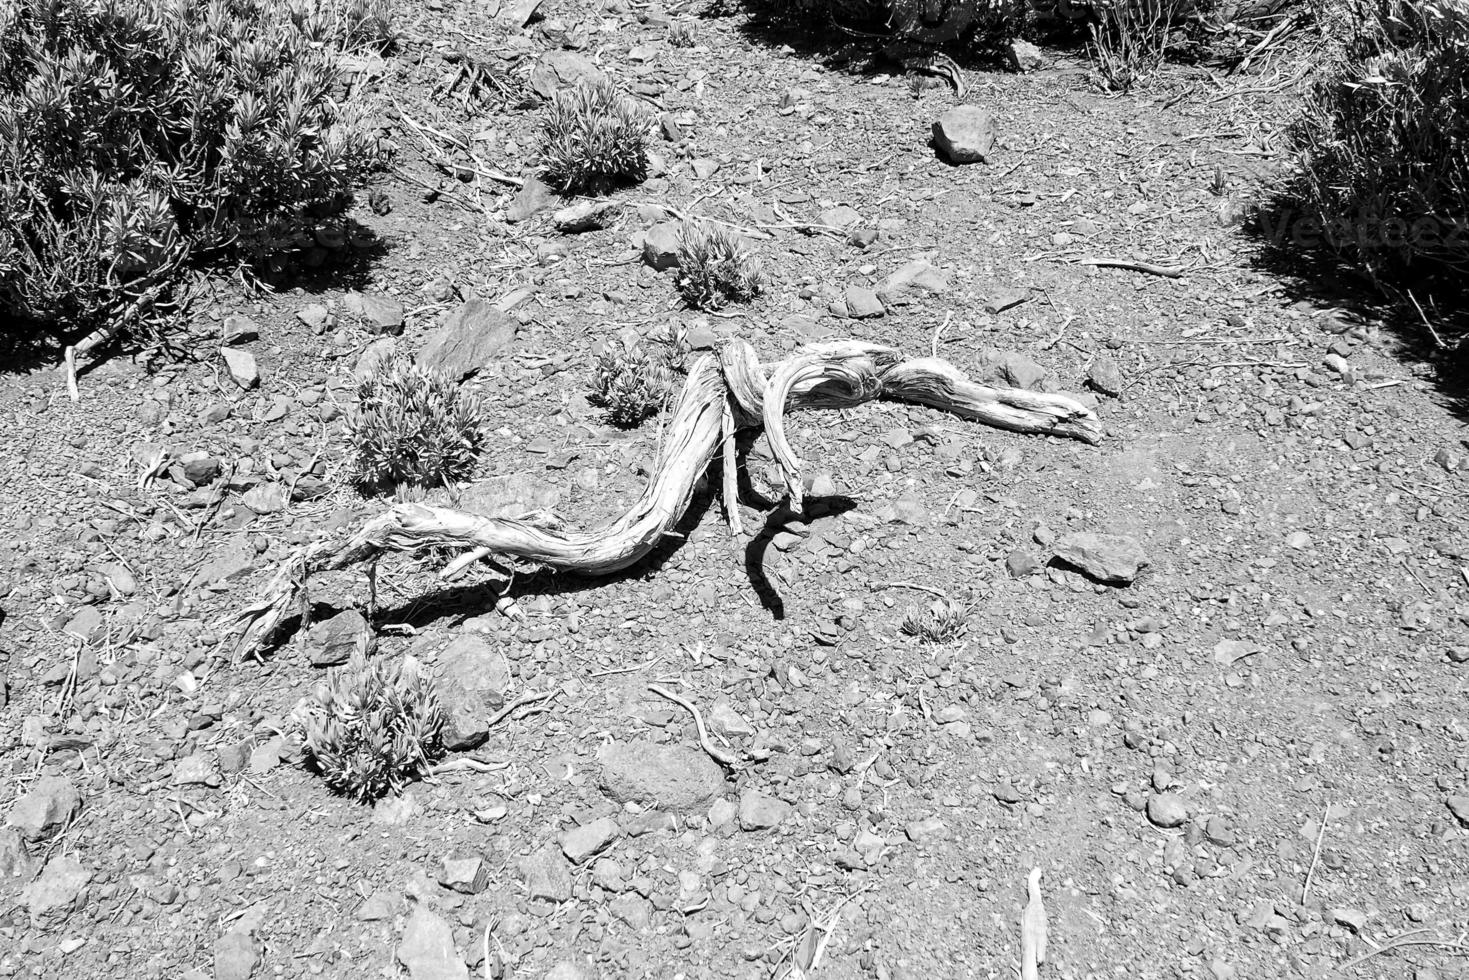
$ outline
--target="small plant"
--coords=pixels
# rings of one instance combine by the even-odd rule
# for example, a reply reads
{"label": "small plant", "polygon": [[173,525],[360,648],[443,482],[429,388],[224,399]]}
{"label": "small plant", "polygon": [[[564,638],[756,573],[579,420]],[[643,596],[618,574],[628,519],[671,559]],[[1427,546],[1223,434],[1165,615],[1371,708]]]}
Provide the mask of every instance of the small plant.
{"label": "small plant", "polygon": [[483,445],[482,408],[479,400],[445,374],[416,365],[396,353],[359,383],[359,406],[350,421],[350,433],[355,452],[355,468],[359,484],[376,490],[406,483],[438,487],[471,475]]}
{"label": "small plant", "polygon": [[383,51],[394,47],[399,36],[394,26],[394,6],[397,0],[291,0],[291,16],[294,23],[313,40],[336,45],[348,49],[367,48]]}
{"label": "small plant", "polygon": [[696,30],[692,21],[686,20],[676,20],[669,24],[667,37],[670,46],[677,48],[690,48],[696,45]]}
{"label": "small plant", "polygon": [[1104,90],[1127,93],[1138,83],[1157,71],[1163,63],[1174,26],[1176,8],[1181,0],[1106,0],[1093,6],[1097,19],[1091,26],[1090,51],[1095,65],[1097,80]]}
{"label": "small plant", "polygon": [[406,782],[425,773],[431,762],[442,754],[441,734],[445,718],[431,678],[416,660],[409,656],[399,660],[367,656],[364,642],[360,644],[346,665],[329,670],[327,681],[317,687],[312,700],[299,712],[298,719],[304,730],[304,747],[331,789],[365,803],[400,790]]}
{"label": "small plant", "polygon": [[682,336],[671,330],[663,335],[651,335],[630,345],[620,340],[610,342],[601,354],[593,371],[591,401],[607,409],[609,421],[620,427],[633,428],[668,403],[674,395],[678,376],[677,367],[685,346]]}
{"label": "small plant", "polygon": [[648,170],[647,145],[653,122],[651,115],[640,103],[623,94],[610,82],[583,82],[555,94],[542,119],[541,171],[547,182],[567,193],[605,193],[620,185],[643,181]]}
{"label": "small plant", "polygon": [[1213,196],[1220,197],[1224,196],[1228,189],[1229,184],[1221,164],[1215,163],[1213,178],[1209,186],[1209,191]]}
{"label": "small plant", "polygon": [[914,636],[924,643],[946,643],[957,639],[967,628],[967,608],[948,598],[940,598],[923,608],[910,611],[905,617],[900,629],[904,634]]}
{"label": "small plant", "polygon": [[730,301],[747,302],[759,294],[762,284],[762,265],[736,234],[719,226],[690,223],[686,222],[680,227],[676,287],[687,303],[696,309],[717,310]]}

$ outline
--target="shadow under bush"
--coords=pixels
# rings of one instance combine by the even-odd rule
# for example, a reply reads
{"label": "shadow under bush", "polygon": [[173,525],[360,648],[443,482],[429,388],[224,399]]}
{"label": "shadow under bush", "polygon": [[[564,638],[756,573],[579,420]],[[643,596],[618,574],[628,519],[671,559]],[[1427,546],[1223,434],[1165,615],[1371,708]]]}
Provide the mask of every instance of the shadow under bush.
{"label": "shadow under bush", "polygon": [[24,0],[0,8],[0,307],[10,332],[108,330],[145,324],[191,266],[210,261],[257,262],[293,248],[300,232],[340,216],[351,203],[351,191],[381,159],[381,149],[359,105],[338,100],[347,80],[344,44],[387,40],[384,1],[344,0],[308,8],[277,0]]}

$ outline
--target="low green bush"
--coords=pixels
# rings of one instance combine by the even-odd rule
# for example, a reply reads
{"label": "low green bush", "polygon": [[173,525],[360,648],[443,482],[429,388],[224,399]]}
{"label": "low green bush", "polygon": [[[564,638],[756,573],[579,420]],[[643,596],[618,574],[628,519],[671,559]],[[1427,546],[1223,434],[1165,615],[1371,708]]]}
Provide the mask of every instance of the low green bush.
{"label": "low green bush", "polygon": [[338,0],[324,4],[278,0],[13,0],[0,6],[0,310],[42,325],[88,326],[146,317],[148,306],[180,279],[187,266],[210,260],[258,260],[294,247],[300,236],[349,206],[353,187],[381,160],[381,150],[360,105],[343,100],[346,46],[387,43],[392,37],[387,0]]}
{"label": "low green bush", "polygon": [[610,81],[582,82],[557,92],[546,109],[541,124],[541,171],[547,182],[566,193],[605,193],[623,185],[641,182],[646,176],[648,165],[648,140],[653,128],[653,116],[641,103],[624,94]]}
{"label": "low green bush", "polygon": [[446,374],[419,366],[397,353],[360,381],[358,388],[359,404],[348,420],[357,482],[368,490],[391,489],[403,484],[440,488],[472,474],[485,442],[481,401]]}

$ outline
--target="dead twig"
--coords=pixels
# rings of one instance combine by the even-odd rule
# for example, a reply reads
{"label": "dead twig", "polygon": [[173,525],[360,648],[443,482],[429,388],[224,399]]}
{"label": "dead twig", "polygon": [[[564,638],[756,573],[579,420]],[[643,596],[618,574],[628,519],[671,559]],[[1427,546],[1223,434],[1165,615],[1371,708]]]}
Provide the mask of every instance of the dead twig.
{"label": "dead twig", "polygon": [[875,583],[870,586],[872,592],[890,588],[905,588],[924,592],[942,599],[948,599],[947,593],[935,588],[904,581],[897,581],[884,583]]}
{"label": "dead twig", "polygon": [[1177,268],[1161,266],[1146,262],[1111,258],[1086,257],[1078,260],[1078,264],[1108,268],[1115,268],[1135,271],[1157,276],[1175,279],[1180,278],[1184,275],[1185,270]]}
{"label": "dead twig", "polygon": [[1316,840],[1311,861],[1303,884],[1302,903],[1304,904],[1309,893],[1315,868],[1318,863],[1321,848],[1331,812],[1331,806],[1329,802],[1323,813],[1321,823]]}
{"label": "dead twig", "polygon": [[[562,693],[560,689],[554,689],[547,692],[534,692],[521,696],[495,714],[487,723],[486,728],[492,728],[518,710],[528,705],[553,700]],[[545,705],[533,712],[526,712],[524,717],[545,709],[549,705]]]}
{"label": "dead twig", "polygon": [[1416,939],[1411,937],[1432,931],[1428,928],[1421,928],[1404,933],[1338,967],[1336,972],[1345,972],[1377,956],[1410,946],[1433,946],[1450,949],[1459,952],[1469,952],[1469,944],[1435,938]]}
{"label": "dead twig", "polygon": [[693,716],[696,726],[701,746],[708,755],[724,766],[733,769],[740,767],[739,757],[714,745],[708,735],[701,713],[692,703],[656,684],[650,684],[647,689],[681,706]]}

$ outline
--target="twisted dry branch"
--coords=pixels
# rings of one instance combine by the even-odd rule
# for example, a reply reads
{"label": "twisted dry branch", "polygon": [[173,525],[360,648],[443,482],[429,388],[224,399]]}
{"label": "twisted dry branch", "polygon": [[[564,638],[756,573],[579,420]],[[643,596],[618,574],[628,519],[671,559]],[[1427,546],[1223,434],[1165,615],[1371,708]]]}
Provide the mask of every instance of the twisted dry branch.
{"label": "twisted dry branch", "polygon": [[[693,363],[673,411],[653,478],[629,510],[610,525],[588,532],[560,531],[520,520],[486,517],[472,512],[418,503],[398,504],[365,524],[344,543],[320,542],[305,547],[286,560],[266,588],[265,596],[231,619],[239,655],[253,655],[272,643],[293,614],[305,617],[309,576],[369,562],[386,552],[412,552],[435,547],[457,548],[481,556],[526,562],[591,575],[605,575],[631,566],[649,553],[685,513],[699,478],[722,449],[728,471],[733,430],[763,426],[785,480],[793,511],[802,506],[801,463],[785,434],[785,415],[793,410],[849,407],[878,398],[926,404],[964,418],[1015,431],[1068,437],[1095,444],[1103,435],[1095,413],[1068,396],[978,385],[949,363],[937,358],[904,359],[897,349],[850,340],[810,345],[784,361],[762,366],[748,343],[733,340]],[[724,493],[731,496],[731,472],[725,473]],[[733,514],[736,502],[725,500],[726,513]]]}

